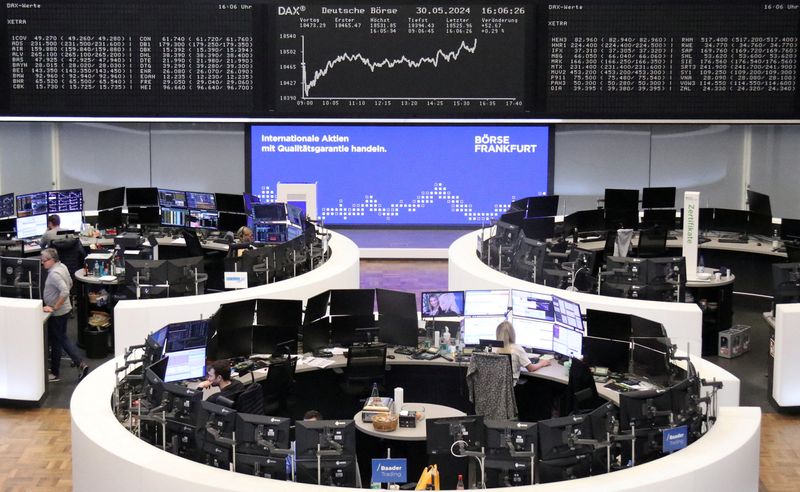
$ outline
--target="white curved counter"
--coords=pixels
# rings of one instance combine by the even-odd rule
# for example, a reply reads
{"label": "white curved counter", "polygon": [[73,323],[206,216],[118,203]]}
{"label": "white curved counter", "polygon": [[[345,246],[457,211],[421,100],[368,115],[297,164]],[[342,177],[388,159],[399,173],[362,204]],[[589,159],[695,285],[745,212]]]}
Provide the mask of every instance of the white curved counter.
{"label": "white curved counter", "polygon": [[[172,492],[219,492],[253,490],[272,492],[331,492],[329,487],[269,480],[221,470],[183,459],[141,441],[127,431],[116,419],[111,409],[110,400],[115,384],[114,370],[116,361],[109,361],[90,373],[74,392],[71,400],[73,488],[77,492],[104,490],[119,492],[167,491]],[[678,489],[684,492],[716,490],[757,491],[759,478],[760,409],[752,407],[723,407],[720,412],[716,425],[703,437],[685,449],[674,454],[628,470],[572,481],[524,487],[514,490],[553,491],[601,490],[605,492],[671,492]],[[355,491],[359,489],[335,489]]]}
{"label": "white curved counter", "polygon": [[0,367],[0,401],[6,400],[15,402],[38,403],[45,399],[47,386],[47,354],[45,321],[49,315],[42,311],[43,304],[41,300],[6,298],[0,297]]}
{"label": "white curved counter", "polygon": [[125,347],[141,344],[148,334],[170,323],[207,318],[216,312],[220,304],[258,298],[285,299],[298,299],[303,300],[330,289],[354,289],[360,286],[359,254],[357,246],[350,239],[331,231],[331,238],[328,244],[330,249],[330,258],[321,266],[307,273],[282,281],[240,290],[193,296],[157,299],[119,301],[114,309],[115,337],[115,356],[123,355]]}
{"label": "white curved counter", "polygon": [[448,256],[448,285],[450,290],[496,289],[517,289],[555,295],[578,303],[584,312],[587,308],[634,315],[662,323],[672,341],[680,350],[687,350],[693,356],[700,357],[702,345],[702,311],[695,303],[672,303],[618,298],[578,292],[572,292],[536,284],[512,277],[491,268],[482,262],[476,254],[476,246],[481,230],[465,234],[450,246]]}

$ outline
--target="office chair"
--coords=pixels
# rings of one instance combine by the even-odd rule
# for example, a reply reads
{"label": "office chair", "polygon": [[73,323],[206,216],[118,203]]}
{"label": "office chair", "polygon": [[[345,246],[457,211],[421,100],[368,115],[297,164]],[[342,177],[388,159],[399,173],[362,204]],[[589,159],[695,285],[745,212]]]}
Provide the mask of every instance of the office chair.
{"label": "office chair", "polygon": [[639,239],[637,247],[637,256],[641,258],[649,258],[666,256],[667,250],[666,246],[668,233],[667,229],[656,227],[654,228],[639,230]]}
{"label": "office chair", "polygon": [[569,378],[562,408],[562,415],[568,415],[577,412],[592,410],[603,404],[603,400],[598,395],[595,382],[589,367],[581,360],[576,358],[572,358],[569,374]]}
{"label": "office chair", "polygon": [[246,387],[244,391],[239,394],[234,404],[234,409],[238,412],[251,414],[264,415],[264,403],[263,392],[261,386],[257,384],[251,384]]}
{"label": "office chair", "polygon": [[347,355],[347,365],[344,372],[344,381],[341,387],[345,394],[361,398],[368,396],[370,390],[373,383],[378,383],[381,388],[385,384],[387,344],[370,344],[372,345],[359,346],[355,345],[350,348]]}
{"label": "office chair", "polygon": [[294,385],[294,379],[297,362],[297,358],[289,358],[282,361],[271,362],[265,379],[259,383],[262,390],[263,408],[263,414],[279,416],[283,416],[286,413],[288,406],[287,402]]}
{"label": "office chair", "polygon": [[[74,237],[60,238],[51,241],[49,246],[55,249],[58,253],[60,262],[64,264],[71,275],[84,267],[84,261],[86,256],[86,252],[79,239]],[[70,293],[71,301],[73,306],[77,306],[75,300],[77,293],[77,282],[74,281]]]}
{"label": "office chair", "polygon": [[788,263],[800,262],[800,243],[789,242],[787,241],[783,243],[786,249],[787,259]]}
{"label": "office chair", "polygon": [[191,229],[184,228],[181,232],[186,244],[187,253],[187,257],[205,256],[199,239],[195,231]]}
{"label": "office chair", "polygon": [[514,390],[514,381],[510,354],[502,354],[474,352],[470,359],[466,377],[469,399],[474,403],[476,414],[481,415],[488,419],[514,419],[518,414]]}

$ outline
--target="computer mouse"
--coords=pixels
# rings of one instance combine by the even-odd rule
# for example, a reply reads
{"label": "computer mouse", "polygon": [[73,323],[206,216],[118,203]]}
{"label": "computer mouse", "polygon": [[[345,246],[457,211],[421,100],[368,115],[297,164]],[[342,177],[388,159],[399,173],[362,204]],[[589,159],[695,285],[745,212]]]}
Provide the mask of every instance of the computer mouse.
{"label": "computer mouse", "polygon": [[395,355],[387,355],[387,359],[395,359]]}
{"label": "computer mouse", "polygon": [[762,244],[763,243],[759,242],[755,245],[760,246],[762,246]]}

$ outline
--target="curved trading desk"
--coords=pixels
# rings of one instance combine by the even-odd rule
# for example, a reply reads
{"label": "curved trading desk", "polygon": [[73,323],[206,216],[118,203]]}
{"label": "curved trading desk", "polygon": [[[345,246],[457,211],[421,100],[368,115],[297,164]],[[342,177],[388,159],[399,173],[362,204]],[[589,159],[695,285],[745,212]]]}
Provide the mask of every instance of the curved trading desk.
{"label": "curved trading desk", "polygon": [[694,303],[673,303],[628,299],[576,292],[572,292],[536,284],[512,277],[491,268],[482,262],[476,253],[476,246],[481,230],[465,234],[450,246],[448,254],[448,285],[450,290],[496,289],[517,289],[555,295],[579,303],[583,310],[594,309],[634,315],[655,321],[664,325],[668,335],[679,349],[686,350],[693,356],[700,357],[702,342],[702,310]]}
{"label": "curved trading desk", "polygon": [[115,330],[114,350],[117,356],[123,354],[125,347],[140,344],[149,333],[170,323],[207,318],[216,312],[220,304],[258,298],[287,299],[305,299],[330,289],[355,289],[359,287],[359,254],[357,246],[345,236],[332,232],[329,244],[330,258],[320,267],[299,276],[273,283],[241,290],[193,296],[158,299],[134,300],[125,300],[118,302],[114,310]]}
{"label": "curved trading desk", "polygon": [[41,300],[5,298],[0,297],[0,369],[0,403],[7,402],[32,404],[39,403],[46,397],[47,385],[47,360],[46,329],[45,322],[50,315],[42,311],[43,304]]}
{"label": "curved trading desk", "polygon": [[[328,487],[270,480],[222,470],[187,460],[165,452],[135,437],[118,422],[111,408],[110,401],[116,382],[114,371],[118,359],[104,364],[90,373],[74,392],[71,400],[73,487],[74,491],[114,490],[118,492],[141,492],[151,490],[168,490],[172,492],[219,492],[249,490],[284,492],[318,492],[331,491]],[[724,407],[720,411],[716,425],[703,437],[685,449],[672,455],[623,471],[570,481],[523,487],[520,491],[569,491],[586,490],[655,492],[725,490],[757,490],[759,470],[760,409],[748,407]],[[392,364],[421,364],[417,361],[396,359]],[[298,367],[298,371],[314,370]],[[448,364],[445,360],[434,365]],[[549,376],[557,379],[557,373]]]}

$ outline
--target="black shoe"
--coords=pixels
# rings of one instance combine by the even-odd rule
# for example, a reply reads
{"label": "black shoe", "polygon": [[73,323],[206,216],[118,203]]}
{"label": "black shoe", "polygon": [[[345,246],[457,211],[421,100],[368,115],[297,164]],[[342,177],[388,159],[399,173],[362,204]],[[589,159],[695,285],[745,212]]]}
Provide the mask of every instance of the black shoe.
{"label": "black shoe", "polygon": [[82,364],[79,368],[79,372],[78,381],[82,381],[86,376],[88,373],[90,369],[88,365],[84,364]]}

